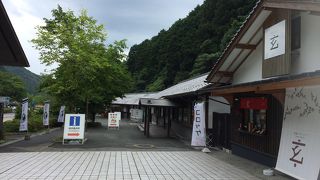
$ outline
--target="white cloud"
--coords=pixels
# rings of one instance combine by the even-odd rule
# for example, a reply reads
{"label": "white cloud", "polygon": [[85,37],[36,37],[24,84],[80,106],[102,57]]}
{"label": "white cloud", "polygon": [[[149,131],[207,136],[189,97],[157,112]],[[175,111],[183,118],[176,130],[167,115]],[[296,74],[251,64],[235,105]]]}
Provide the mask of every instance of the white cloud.
{"label": "white cloud", "polygon": [[35,27],[39,25],[44,24],[43,19],[32,14],[32,7],[23,0],[16,0],[12,1],[8,0],[4,0],[3,2],[11,22],[13,26],[21,44],[27,57],[31,67],[27,68],[31,71],[37,74],[43,73],[46,68],[46,66],[42,64],[40,64],[39,57],[39,53],[32,47],[32,43],[29,41],[34,38],[36,33]]}
{"label": "white cloud", "polygon": [[34,38],[36,34],[35,27],[44,23],[42,19],[44,17],[48,18],[51,14],[51,10],[57,7],[58,3],[65,9],[71,9],[77,14],[79,10],[84,8],[88,10],[88,14],[98,20],[98,23],[105,23],[108,34],[108,43],[112,43],[116,40],[127,39],[128,45],[138,44],[144,40],[150,38],[158,33],[162,29],[166,29],[171,26],[174,22],[180,18],[184,18],[197,4],[202,4],[204,0],[164,0],[160,1],[156,0],[99,0],[79,0],[73,1],[69,0],[48,0],[44,1],[34,0],[2,0],[18,37],[31,66],[28,69],[37,74],[43,73],[45,69],[50,70],[57,66],[49,67],[39,63],[39,53],[32,46],[30,40]]}

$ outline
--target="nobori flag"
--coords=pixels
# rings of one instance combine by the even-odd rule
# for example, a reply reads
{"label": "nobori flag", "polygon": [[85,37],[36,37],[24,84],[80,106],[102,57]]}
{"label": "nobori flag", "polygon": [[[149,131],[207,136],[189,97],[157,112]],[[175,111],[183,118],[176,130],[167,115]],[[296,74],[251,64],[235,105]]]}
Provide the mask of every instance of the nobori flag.
{"label": "nobori flag", "polygon": [[205,106],[203,102],[201,103],[197,103],[194,107],[194,119],[193,123],[192,140],[191,145],[194,146],[206,146],[206,141],[205,122]]}
{"label": "nobori flag", "polygon": [[320,180],[320,162],[319,158],[320,146],[319,142],[320,136],[320,123],[319,119],[320,115],[320,86],[304,86],[306,87],[287,88],[284,107],[284,113],[281,136],[279,151],[277,160],[276,169],[297,179],[316,180]]}
{"label": "nobori flag", "polygon": [[49,103],[45,103],[43,111],[43,125],[45,126],[49,126]]}
{"label": "nobori flag", "polygon": [[20,124],[19,131],[28,131],[28,101],[25,101],[23,102],[22,103],[21,115]]}
{"label": "nobori flag", "polygon": [[58,119],[58,122],[64,122],[65,112],[65,106],[61,106]]}

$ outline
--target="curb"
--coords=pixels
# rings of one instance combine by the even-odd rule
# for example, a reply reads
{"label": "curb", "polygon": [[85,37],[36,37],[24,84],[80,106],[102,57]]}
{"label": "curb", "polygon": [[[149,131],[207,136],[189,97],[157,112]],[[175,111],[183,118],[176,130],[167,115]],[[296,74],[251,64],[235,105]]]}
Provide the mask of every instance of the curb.
{"label": "curb", "polygon": [[[22,137],[21,138],[14,140],[1,144],[0,143],[0,147],[3,147],[17,142],[22,141],[26,138]],[[48,133],[46,130],[44,131],[33,134],[30,135],[30,139],[31,138],[42,135],[46,134]],[[49,130],[49,133],[50,133],[52,132],[60,129],[60,127],[56,128],[54,128]]]}
{"label": "curb", "polygon": [[137,127],[141,132],[144,132],[144,129],[141,124],[138,124]]}

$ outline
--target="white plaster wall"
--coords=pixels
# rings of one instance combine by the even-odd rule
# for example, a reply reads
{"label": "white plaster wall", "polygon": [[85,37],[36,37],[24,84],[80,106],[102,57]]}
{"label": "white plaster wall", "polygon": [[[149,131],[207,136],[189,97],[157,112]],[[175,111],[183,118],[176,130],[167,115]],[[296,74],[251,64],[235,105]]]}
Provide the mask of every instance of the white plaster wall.
{"label": "white plaster wall", "polygon": [[[208,112],[208,128],[211,129],[213,125],[213,112],[221,113],[225,113],[230,114],[230,106],[228,105],[223,104],[215,101],[213,101],[209,99]],[[208,98],[214,99],[221,102],[229,104],[229,102],[222,97],[211,96]]]}
{"label": "white plaster wall", "polygon": [[318,70],[320,70],[320,15],[314,15],[304,12],[305,13],[301,13],[301,46],[300,50],[294,51],[292,54],[291,70],[291,74],[299,74],[305,72],[312,72]]}
{"label": "white plaster wall", "polygon": [[262,79],[262,56],[263,50],[262,52],[263,43],[260,43],[257,47],[256,49],[247,59],[234,74],[233,79],[233,84],[238,84],[242,83],[249,82],[257,81]]}

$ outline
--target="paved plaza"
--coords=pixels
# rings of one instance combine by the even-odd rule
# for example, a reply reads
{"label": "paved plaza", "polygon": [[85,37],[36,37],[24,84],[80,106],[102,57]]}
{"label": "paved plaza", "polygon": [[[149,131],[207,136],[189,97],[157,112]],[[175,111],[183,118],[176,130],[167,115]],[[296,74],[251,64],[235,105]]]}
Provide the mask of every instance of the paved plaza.
{"label": "paved plaza", "polygon": [[105,179],[184,179],[219,179],[217,180],[236,179],[241,180],[245,179],[252,180],[256,179],[275,180],[284,180],[291,179],[278,173],[276,176],[268,177],[262,175],[262,170],[268,168],[264,166],[242,158],[217,150],[213,150],[208,154],[203,153],[190,147],[190,142],[184,143],[173,138],[167,138],[162,135],[167,133],[162,127],[152,130],[153,133],[151,138],[147,138],[137,129],[137,124],[127,120],[121,120],[120,130],[107,130],[105,119],[97,119],[102,123],[102,127],[89,128],[86,134],[87,140],[84,145],[67,145],[63,146],[61,142],[52,141],[62,136],[62,129],[57,129],[51,132],[32,137],[29,141],[21,141],[0,147],[0,180],[13,179]]}
{"label": "paved plaza", "polygon": [[75,152],[42,152],[20,153],[0,153],[0,179],[65,179],[138,179],[190,179],[259,179],[250,174],[222,161],[201,152],[187,151],[169,151],[165,152],[145,151],[98,151],[92,152],[79,151]]}

